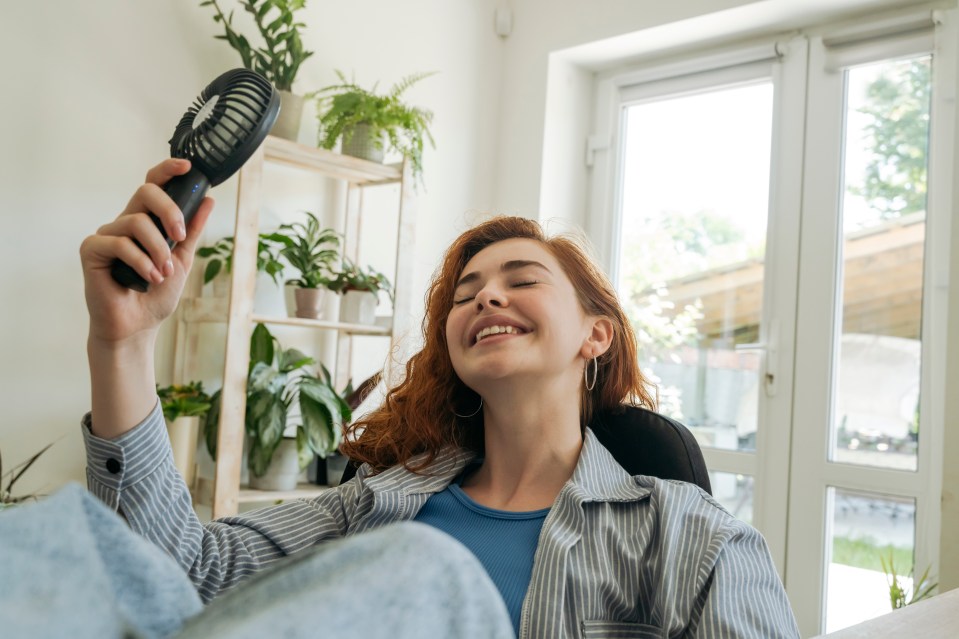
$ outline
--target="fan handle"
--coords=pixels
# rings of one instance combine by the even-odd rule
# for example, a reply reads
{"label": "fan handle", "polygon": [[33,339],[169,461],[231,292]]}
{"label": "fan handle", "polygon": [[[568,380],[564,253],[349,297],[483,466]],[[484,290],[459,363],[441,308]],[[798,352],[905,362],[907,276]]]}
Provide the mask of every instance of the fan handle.
{"label": "fan handle", "polygon": [[[186,226],[191,221],[210,187],[209,179],[200,170],[191,167],[190,171],[186,174],[174,177],[165,184],[163,189],[177,205],[183,214]],[[111,266],[111,274],[115,281],[127,288],[140,292],[146,292],[150,284],[132,268],[123,261],[116,259]],[[175,241],[169,239],[159,218],[150,212],[150,217],[167,241],[168,246],[172,249],[176,245]],[[142,245],[134,239],[138,247],[142,250]]]}

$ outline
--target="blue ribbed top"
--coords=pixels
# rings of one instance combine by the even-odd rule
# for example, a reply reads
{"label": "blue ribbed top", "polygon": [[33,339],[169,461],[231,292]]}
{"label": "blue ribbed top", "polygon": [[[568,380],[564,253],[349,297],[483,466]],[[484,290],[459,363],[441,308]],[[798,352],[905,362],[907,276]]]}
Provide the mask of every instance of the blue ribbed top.
{"label": "blue ribbed top", "polygon": [[514,629],[518,633],[523,600],[530,583],[534,557],[541,528],[550,508],[525,512],[503,511],[486,507],[472,500],[460,487],[462,479],[474,465],[444,490],[430,497],[414,519],[430,525],[449,534],[470,549],[483,565],[501,594],[511,617]]}

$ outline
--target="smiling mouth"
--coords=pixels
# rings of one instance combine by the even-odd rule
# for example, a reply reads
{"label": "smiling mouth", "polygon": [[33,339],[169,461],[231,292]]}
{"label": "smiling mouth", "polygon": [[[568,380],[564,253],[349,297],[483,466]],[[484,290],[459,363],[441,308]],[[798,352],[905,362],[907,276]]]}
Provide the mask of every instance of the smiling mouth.
{"label": "smiling mouth", "polygon": [[523,330],[513,326],[497,325],[484,328],[477,334],[474,343],[478,343],[488,337],[503,334],[510,334],[517,335],[525,333]]}

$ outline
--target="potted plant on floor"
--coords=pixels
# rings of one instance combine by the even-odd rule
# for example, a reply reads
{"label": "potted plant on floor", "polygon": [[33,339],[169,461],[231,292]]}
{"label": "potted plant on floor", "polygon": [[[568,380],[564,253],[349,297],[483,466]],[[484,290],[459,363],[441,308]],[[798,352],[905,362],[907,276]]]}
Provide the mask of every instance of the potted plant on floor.
{"label": "potted plant on floor", "polygon": [[240,54],[244,67],[260,73],[272,83],[280,93],[281,111],[271,133],[277,136],[296,141],[298,135],[304,102],[304,97],[293,93],[293,83],[302,63],[315,53],[302,48],[301,30],[305,27],[304,23],[296,21],[294,14],[305,7],[305,0],[239,0],[240,6],[252,16],[264,46],[256,47],[234,27],[232,10],[225,15],[217,0],[203,0],[199,6],[212,6],[214,10],[214,21],[223,25],[225,33],[214,37],[225,41]]}
{"label": "potted plant on floor", "polygon": [[[245,424],[248,446],[247,458],[252,487],[267,490],[293,490],[300,472],[318,455],[324,458],[337,448],[342,436],[342,425],[351,418],[351,411],[340,393],[334,389],[329,372],[321,364],[319,374],[313,373],[307,368],[315,363],[313,359],[296,349],[284,349],[263,324],[257,324],[251,339],[251,356],[247,390]],[[220,404],[220,391],[213,396],[211,409],[205,421],[204,431],[207,448],[215,460]],[[296,425],[296,438],[284,438],[289,410],[295,401],[299,404],[301,424]]]}
{"label": "potted plant on floor", "polygon": [[309,211],[304,211],[307,218],[306,223],[298,222],[282,225],[278,231],[267,236],[269,240],[281,246],[279,253],[300,273],[299,278],[286,281],[286,287],[294,287],[295,309],[294,313],[296,317],[318,319],[322,314],[322,294],[329,281],[331,267],[339,255],[340,236],[330,228],[323,228],[317,217]]}
{"label": "potted plant on floor", "polygon": [[204,390],[201,381],[192,381],[182,385],[172,385],[162,388],[158,387],[157,391],[163,412],[176,466],[187,485],[191,486],[195,477],[195,454],[201,418],[205,417],[211,406],[211,398]]}
{"label": "potted plant on floor", "polygon": [[422,154],[427,140],[435,149],[435,142],[429,130],[434,114],[429,110],[404,104],[400,98],[407,89],[433,73],[420,73],[407,76],[391,87],[385,95],[375,94],[376,85],[369,91],[347,80],[341,72],[336,71],[341,83],[326,87],[312,94],[317,100],[318,146],[331,150],[342,139],[341,153],[379,162],[383,161],[384,152],[392,150],[399,153],[410,162],[413,177],[418,182],[422,181]]}
{"label": "potted plant on floor", "polygon": [[362,324],[374,324],[379,292],[384,291],[392,302],[392,285],[386,276],[369,266],[362,269],[349,259],[344,259],[341,268],[333,273],[327,288],[343,296],[340,308],[340,321],[345,323]]}
{"label": "potted plant on floor", "polygon": [[[234,248],[234,237],[230,236],[221,239],[211,246],[201,247],[196,251],[199,257],[207,259],[203,277],[203,284],[214,282],[215,297],[226,297],[225,292],[218,290],[218,283],[227,284],[227,280],[219,275],[231,273]],[[278,285],[284,269],[284,265],[279,259],[279,246],[270,240],[268,234],[260,234],[258,239],[257,260],[257,271],[267,275]]]}

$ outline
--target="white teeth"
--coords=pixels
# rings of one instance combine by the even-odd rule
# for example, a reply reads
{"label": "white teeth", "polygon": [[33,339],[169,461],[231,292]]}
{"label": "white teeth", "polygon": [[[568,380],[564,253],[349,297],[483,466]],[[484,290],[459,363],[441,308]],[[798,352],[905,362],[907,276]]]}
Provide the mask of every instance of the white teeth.
{"label": "white teeth", "polygon": [[517,334],[521,331],[512,326],[491,326],[483,329],[476,335],[476,342],[477,342],[490,335],[494,335],[502,333]]}

